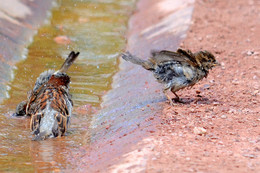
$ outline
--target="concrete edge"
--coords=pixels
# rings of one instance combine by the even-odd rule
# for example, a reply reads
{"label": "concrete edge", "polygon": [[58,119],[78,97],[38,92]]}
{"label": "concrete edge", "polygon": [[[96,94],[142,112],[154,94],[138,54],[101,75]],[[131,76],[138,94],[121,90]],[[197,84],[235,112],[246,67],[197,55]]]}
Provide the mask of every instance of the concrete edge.
{"label": "concrete edge", "polygon": [[[112,172],[118,172],[130,169],[134,172],[144,171],[149,154],[144,146],[149,145],[149,138],[153,133],[157,131],[156,127],[161,121],[157,115],[162,112],[162,105],[166,100],[161,90],[162,86],[156,82],[153,76],[150,72],[143,69],[128,62],[120,60],[120,71],[113,77],[113,89],[108,92],[103,98],[102,109],[98,114],[93,116],[91,128],[92,136],[90,145],[81,147],[87,153],[80,157],[80,161],[76,163],[79,171],[87,170],[92,173],[97,171],[107,172],[108,168]],[[130,19],[127,37],[128,42],[127,49],[134,54],[144,58],[148,57],[151,49],[161,49],[176,50],[180,43],[185,36],[191,22],[191,18],[193,10],[193,0],[140,0],[137,4],[137,9]],[[140,156],[137,160],[136,154]]]}
{"label": "concrete edge", "polygon": [[4,99],[9,97],[8,92],[9,88],[7,83],[14,79],[13,71],[16,69],[15,64],[23,59],[25,59],[27,55],[27,46],[33,41],[33,36],[37,33],[37,29],[45,22],[48,20],[46,19],[52,15],[48,11],[56,4],[54,0],[37,1],[25,0],[10,0],[1,2],[0,9],[0,29],[1,27],[0,35],[0,39],[3,40],[0,44],[0,72],[0,103]]}

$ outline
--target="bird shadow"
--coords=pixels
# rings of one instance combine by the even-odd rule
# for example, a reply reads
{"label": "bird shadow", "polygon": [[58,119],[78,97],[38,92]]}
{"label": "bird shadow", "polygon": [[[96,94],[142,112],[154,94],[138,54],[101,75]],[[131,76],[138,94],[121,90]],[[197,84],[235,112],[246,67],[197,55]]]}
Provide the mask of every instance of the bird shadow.
{"label": "bird shadow", "polygon": [[215,99],[210,99],[206,97],[202,97],[192,98],[185,97],[187,98],[181,98],[181,104],[186,104],[184,105],[189,104],[193,104],[191,103],[198,104],[211,104],[219,101]]}

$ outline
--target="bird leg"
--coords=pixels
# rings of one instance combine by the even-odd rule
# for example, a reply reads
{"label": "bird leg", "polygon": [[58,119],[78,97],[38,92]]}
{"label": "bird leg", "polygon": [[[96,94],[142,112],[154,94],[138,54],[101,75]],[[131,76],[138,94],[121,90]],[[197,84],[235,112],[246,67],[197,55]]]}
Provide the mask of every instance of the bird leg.
{"label": "bird leg", "polygon": [[176,102],[182,103],[186,103],[182,101],[179,97],[173,90],[172,88],[171,91],[176,97],[172,99]]}
{"label": "bird leg", "polygon": [[163,92],[169,101],[171,106],[174,106],[174,104],[171,97],[167,94],[168,89],[164,89]]}
{"label": "bird leg", "polygon": [[172,99],[176,102],[178,102],[182,103],[182,102],[179,97],[174,91],[173,93],[176,97]]}

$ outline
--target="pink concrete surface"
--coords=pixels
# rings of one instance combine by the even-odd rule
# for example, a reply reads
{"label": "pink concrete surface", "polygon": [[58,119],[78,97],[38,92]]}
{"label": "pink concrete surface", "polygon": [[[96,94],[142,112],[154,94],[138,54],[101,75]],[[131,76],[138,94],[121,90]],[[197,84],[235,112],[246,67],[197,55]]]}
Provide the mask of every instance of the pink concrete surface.
{"label": "pink concrete surface", "polygon": [[[72,154],[72,162],[74,162],[79,172],[106,172],[134,171],[133,172],[145,171],[148,152],[150,147],[149,136],[153,134],[157,130],[156,126],[162,121],[156,115],[160,114],[162,110],[162,105],[166,100],[161,90],[161,85],[157,83],[151,73],[139,67],[120,59],[120,71],[114,76],[113,89],[105,96],[102,105],[102,109],[98,114],[93,116],[92,126],[91,128],[92,136],[90,145],[86,146],[82,146],[79,150]],[[140,0],[137,4],[137,8],[129,22],[129,31],[127,35],[128,44],[126,49],[143,58],[148,58],[150,50],[155,49],[163,49],[176,50],[180,42],[184,37],[189,26],[193,8],[193,1],[165,0]],[[137,153],[140,157],[135,157]]]}
{"label": "pink concrete surface", "polygon": [[36,33],[38,28],[44,21],[46,19],[48,10],[52,7],[53,0],[36,1],[26,0],[8,0],[0,3],[0,58],[0,89],[0,103],[4,98],[8,97],[7,91],[8,89],[6,83],[12,79],[12,72],[15,67],[15,63],[25,58],[27,52],[26,48],[32,39],[33,35]]}

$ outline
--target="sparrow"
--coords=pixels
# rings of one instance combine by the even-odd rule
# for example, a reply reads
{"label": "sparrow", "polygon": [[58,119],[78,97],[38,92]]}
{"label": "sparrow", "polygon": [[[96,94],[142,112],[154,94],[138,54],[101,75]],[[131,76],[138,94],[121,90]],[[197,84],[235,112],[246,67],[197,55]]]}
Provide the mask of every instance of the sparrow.
{"label": "sparrow", "polygon": [[191,87],[195,85],[199,81],[208,76],[209,70],[218,65],[219,65],[215,58],[213,54],[206,50],[193,53],[189,50],[178,49],[176,52],[166,50],[156,51],[151,51],[151,56],[148,60],[144,60],[137,57],[128,52],[122,54],[122,58],[125,60],[135,64],[140,65],[145,69],[153,72],[154,77],[156,78],[158,82],[164,84],[163,92],[166,96],[172,106],[174,105],[171,97],[166,92],[170,91],[177,97],[173,99],[176,102],[182,102],[176,92],[187,87]]}
{"label": "sparrow", "polygon": [[73,63],[79,54],[72,51],[61,67],[58,71],[48,70],[40,74],[40,75],[37,79],[33,89],[27,93],[27,101],[23,101],[17,105],[16,111],[15,115],[20,116],[25,116],[23,115],[31,116],[30,127],[31,130],[34,135],[33,140],[42,140],[53,137],[63,136],[65,133],[69,124],[72,110],[73,104],[69,91],[70,77],[66,73],[68,69]]}

